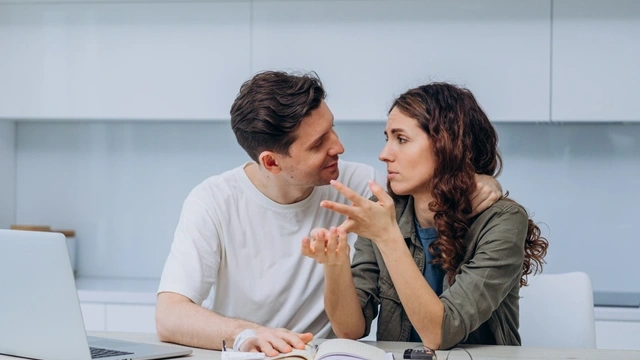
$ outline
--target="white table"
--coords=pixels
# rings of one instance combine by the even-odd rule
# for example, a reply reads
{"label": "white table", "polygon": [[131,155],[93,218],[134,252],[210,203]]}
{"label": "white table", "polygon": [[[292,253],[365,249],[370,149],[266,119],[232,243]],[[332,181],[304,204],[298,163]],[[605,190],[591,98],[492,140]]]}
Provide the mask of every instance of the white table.
{"label": "white table", "polygon": [[[524,359],[528,360],[545,359],[557,360],[564,359],[574,359],[597,360],[601,359],[640,360],[640,351],[630,350],[551,349],[515,347],[510,346],[464,346],[475,360],[489,360]],[[133,341],[152,343],[159,343],[156,334],[150,334],[113,332],[91,332],[90,335]],[[389,342],[368,342],[368,343],[393,353],[396,360],[401,360],[404,350],[419,345],[415,343]],[[204,359],[220,359],[220,352],[200,349],[193,349],[193,354],[187,359],[191,360]],[[463,350],[453,350],[448,359],[453,360],[469,359],[468,355]],[[445,360],[448,351],[437,351],[438,360]],[[5,358],[0,356],[4,360]]]}

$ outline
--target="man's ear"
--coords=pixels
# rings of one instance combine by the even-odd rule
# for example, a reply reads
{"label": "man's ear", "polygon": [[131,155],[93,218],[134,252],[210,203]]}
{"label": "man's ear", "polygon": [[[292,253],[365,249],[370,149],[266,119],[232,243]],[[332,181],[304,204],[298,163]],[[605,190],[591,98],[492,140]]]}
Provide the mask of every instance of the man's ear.
{"label": "man's ear", "polygon": [[269,172],[273,174],[278,174],[282,170],[279,164],[278,160],[279,156],[275,153],[271,151],[263,151],[259,156],[260,165],[264,168]]}

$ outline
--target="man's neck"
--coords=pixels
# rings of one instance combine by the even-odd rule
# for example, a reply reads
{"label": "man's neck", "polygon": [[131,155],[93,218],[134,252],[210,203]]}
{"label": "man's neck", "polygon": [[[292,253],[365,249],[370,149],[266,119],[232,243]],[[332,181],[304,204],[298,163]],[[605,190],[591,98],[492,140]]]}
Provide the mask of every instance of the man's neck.
{"label": "man's neck", "polygon": [[302,187],[291,185],[291,184],[281,180],[278,176],[270,173],[261,168],[255,163],[249,163],[243,169],[251,182],[261,193],[276,203],[285,205],[295,203],[304,200],[310,195],[314,188],[315,187]]}

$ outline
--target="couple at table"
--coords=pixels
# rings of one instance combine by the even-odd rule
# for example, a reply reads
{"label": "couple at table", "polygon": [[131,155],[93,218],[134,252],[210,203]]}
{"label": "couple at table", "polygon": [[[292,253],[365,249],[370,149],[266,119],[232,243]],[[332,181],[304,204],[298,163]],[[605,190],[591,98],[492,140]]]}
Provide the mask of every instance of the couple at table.
{"label": "couple at table", "polygon": [[527,276],[541,269],[548,243],[522,206],[505,196],[495,178],[502,168],[495,129],[471,92],[449,83],[431,83],[411,89],[396,98],[389,110],[380,158],[387,166],[386,180],[369,165],[338,160],[344,149],[334,128],[334,116],[325,101],[326,91],[317,75],[270,71],[259,73],[243,84],[231,108],[231,125],[239,144],[252,160],[234,169],[209,178],[194,188],[185,200],[158,290],[156,324],[160,340],[203,348],[220,349],[223,341],[242,351],[261,351],[270,356],[302,347],[315,336],[357,339],[368,335],[373,319],[378,318],[377,340],[418,341],[433,349],[447,349],[462,343],[520,345],[518,304],[520,287],[526,285]]}

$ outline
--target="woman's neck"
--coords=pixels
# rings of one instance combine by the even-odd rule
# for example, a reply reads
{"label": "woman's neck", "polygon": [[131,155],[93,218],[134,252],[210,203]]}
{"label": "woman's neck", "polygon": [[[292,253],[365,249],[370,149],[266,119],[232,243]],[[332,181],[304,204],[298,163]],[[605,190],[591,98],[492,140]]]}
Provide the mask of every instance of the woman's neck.
{"label": "woman's neck", "polygon": [[414,196],[414,210],[416,219],[418,223],[421,228],[427,228],[434,227],[434,212],[429,210],[429,203],[433,201],[432,195],[428,194],[423,194]]}

